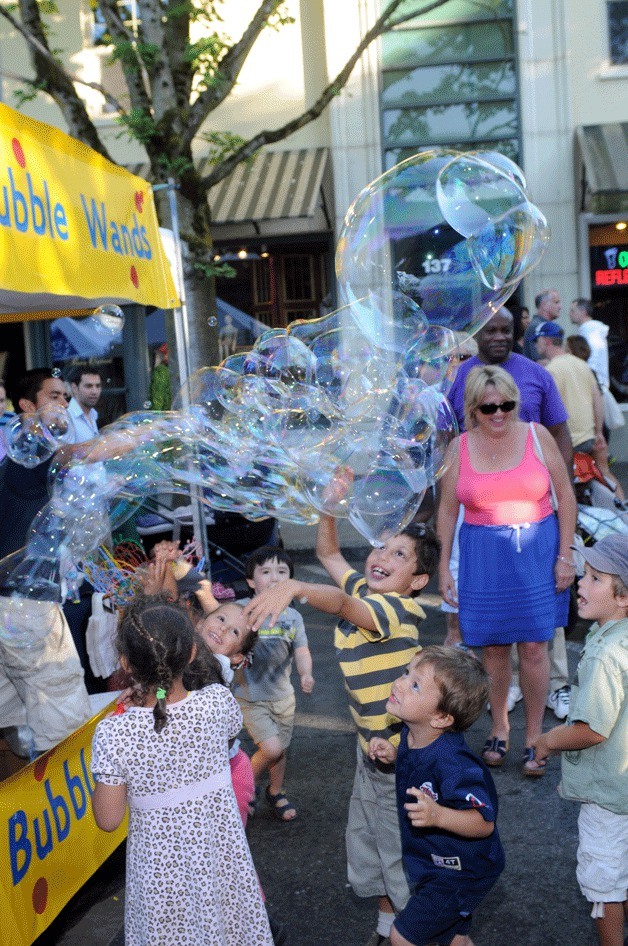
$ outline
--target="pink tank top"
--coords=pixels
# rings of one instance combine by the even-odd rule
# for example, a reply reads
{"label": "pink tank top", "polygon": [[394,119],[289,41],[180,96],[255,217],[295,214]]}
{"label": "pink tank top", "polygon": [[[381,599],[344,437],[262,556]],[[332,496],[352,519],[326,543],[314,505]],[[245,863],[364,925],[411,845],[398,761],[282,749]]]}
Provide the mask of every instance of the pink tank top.
{"label": "pink tank top", "polygon": [[465,508],[464,522],[474,525],[514,525],[541,520],[552,513],[548,470],[535,455],[532,433],[528,430],[523,458],[516,467],[504,471],[481,473],[473,469],[470,462],[466,432],[462,434],[460,440],[460,465],[456,494],[459,501]]}

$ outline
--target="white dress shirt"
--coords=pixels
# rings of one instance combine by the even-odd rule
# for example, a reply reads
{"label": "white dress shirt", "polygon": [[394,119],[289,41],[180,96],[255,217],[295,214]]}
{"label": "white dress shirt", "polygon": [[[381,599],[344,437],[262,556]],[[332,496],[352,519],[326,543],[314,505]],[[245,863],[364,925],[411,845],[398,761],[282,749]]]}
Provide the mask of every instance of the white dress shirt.
{"label": "white dress shirt", "polygon": [[87,416],[84,412],[81,406],[76,399],[72,397],[67,408],[68,412],[72,418],[74,429],[73,439],[67,441],[76,444],[82,443],[92,439],[98,435],[98,430],[97,423],[98,413],[94,408],[90,408]]}

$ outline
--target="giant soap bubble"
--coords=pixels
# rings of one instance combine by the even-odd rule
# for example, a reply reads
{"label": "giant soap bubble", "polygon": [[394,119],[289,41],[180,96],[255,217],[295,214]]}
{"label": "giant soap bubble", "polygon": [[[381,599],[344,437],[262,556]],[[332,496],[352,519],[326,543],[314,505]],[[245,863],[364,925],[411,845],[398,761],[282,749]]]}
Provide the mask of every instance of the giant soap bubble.
{"label": "giant soap bubble", "polygon": [[[426,491],[444,473],[448,445],[457,432],[457,421],[447,399],[458,366],[460,341],[474,334],[508,298],[520,280],[539,260],[549,239],[546,221],[527,195],[524,175],[509,159],[495,153],[430,150],[414,156],[382,175],[358,195],[347,213],[335,257],[341,308],[327,315],[263,333],[252,348],[194,373],[168,412],[137,411],[107,426],[96,441],[74,447],[69,465],[54,463],[51,500],[34,522],[24,554],[4,585],[20,598],[62,601],[78,563],[99,554],[108,532],[138,508],[146,496],[168,493],[186,495],[193,486],[208,506],[258,519],[269,515],[293,523],[315,523],[321,513],[346,518],[374,546],[412,520]],[[53,455],[63,434],[64,418],[19,418],[9,430],[9,454],[21,464],[34,466]],[[119,312],[100,311],[103,331],[119,331]],[[14,625],[18,629],[21,606],[16,604]]]}
{"label": "giant soap bubble", "polygon": [[384,321],[388,328],[381,342],[392,349],[408,331],[404,318],[395,318],[395,289],[412,298],[430,323],[472,334],[484,324],[514,290],[515,283],[539,260],[548,239],[547,223],[525,193],[522,175],[516,176],[502,160],[497,166],[488,154],[465,155],[454,151],[428,150],[404,161],[373,182],[357,198],[347,213],[336,256],[336,271],[341,298],[366,333],[380,334],[379,324]]}

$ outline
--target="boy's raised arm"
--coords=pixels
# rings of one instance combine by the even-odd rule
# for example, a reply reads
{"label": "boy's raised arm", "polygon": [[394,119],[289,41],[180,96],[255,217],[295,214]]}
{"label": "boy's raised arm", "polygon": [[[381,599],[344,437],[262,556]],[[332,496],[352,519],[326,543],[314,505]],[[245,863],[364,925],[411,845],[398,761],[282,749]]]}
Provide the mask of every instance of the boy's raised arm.
{"label": "boy's raised arm", "polygon": [[340,550],[337,534],[337,526],[335,518],[327,515],[321,514],[317,532],[316,553],[320,562],[333,580],[339,585],[350,566]]}
{"label": "boy's raised arm", "polygon": [[274,624],[282,611],[296,599],[328,614],[334,614],[347,620],[366,630],[376,631],[377,627],[368,606],[358,598],[352,597],[339,588],[332,585],[318,584],[303,582],[296,579],[289,579],[279,583],[255,596],[244,609],[244,614],[250,627],[257,631],[267,618]]}

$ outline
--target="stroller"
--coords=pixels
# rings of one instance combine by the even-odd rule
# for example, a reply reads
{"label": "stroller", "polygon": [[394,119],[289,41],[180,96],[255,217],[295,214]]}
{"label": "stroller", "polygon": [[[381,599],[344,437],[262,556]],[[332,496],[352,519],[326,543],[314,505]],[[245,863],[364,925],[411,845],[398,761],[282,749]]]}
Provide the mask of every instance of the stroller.
{"label": "stroller", "polygon": [[614,484],[603,476],[592,457],[588,454],[576,452],[574,456],[574,484],[578,505],[577,531],[585,545],[589,545],[610,534],[619,534],[628,535],[628,502],[621,501],[615,494]]}

